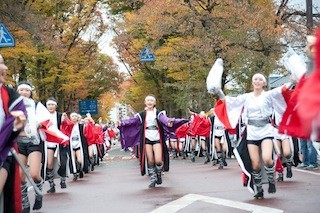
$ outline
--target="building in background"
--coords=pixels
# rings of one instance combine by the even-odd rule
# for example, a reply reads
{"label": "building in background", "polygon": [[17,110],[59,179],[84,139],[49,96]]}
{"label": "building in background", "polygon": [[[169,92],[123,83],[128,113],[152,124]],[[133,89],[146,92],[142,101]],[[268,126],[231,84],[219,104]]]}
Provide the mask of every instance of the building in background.
{"label": "building in background", "polygon": [[115,103],[115,107],[110,110],[110,117],[113,122],[116,123],[125,119],[127,119],[134,116],[134,111],[130,105],[128,104]]}
{"label": "building in background", "polygon": [[270,75],[268,78],[268,88],[269,90],[283,85],[284,84],[290,82],[290,77],[289,75],[283,76],[285,75]]}

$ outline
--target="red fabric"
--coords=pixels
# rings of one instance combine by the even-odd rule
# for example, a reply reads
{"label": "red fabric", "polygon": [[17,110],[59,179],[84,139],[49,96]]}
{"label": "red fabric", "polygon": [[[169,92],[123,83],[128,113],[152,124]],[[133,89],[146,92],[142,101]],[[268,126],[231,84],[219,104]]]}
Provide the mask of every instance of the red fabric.
{"label": "red fabric", "polygon": [[288,104],[294,93],[294,90],[292,89],[290,89],[285,86],[283,86],[282,89],[282,95],[285,100],[286,103]]}
{"label": "red fabric", "polygon": [[65,140],[59,137],[56,132],[49,129],[49,128],[52,124],[53,123],[49,120],[47,120],[41,123],[41,131],[42,129],[46,136],[46,141],[50,142],[54,142],[60,144],[64,146],[67,146],[69,144],[69,140]]}
{"label": "red fabric", "polygon": [[89,123],[86,123],[84,130],[84,136],[86,137],[88,145],[89,146],[95,143],[96,135],[95,137],[94,130],[94,124],[91,122],[87,122]]}
{"label": "red fabric", "polygon": [[228,133],[233,134],[237,134],[237,130],[238,132],[237,128],[233,129],[228,129]]}
{"label": "red fabric", "polygon": [[283,173],[284,168],[281,161],[281,157],[279,156],[278,155],[276,162],[275,168],[276,172],[281,173]]}
{"label": "red fabric", "polygon": [[71,135],[72,130],[74,125],[76,124],[72,122],[69,118],[65,118],[65,119],[61,124],[61,125],[60,129],[62,133],[70,137]]}
{"label": "red fabric", "polygon": [[[15,161],[14,182],[13,190],[14,200],[14,212],[17,213],[21,213],[22,211],[22,205],[21,188],[21,180],[20,175],[19,166],[17,162],[18,161]],[[17,144],[14,144],[14,148],[17,152],[17,149],[18,151]]]}
{"label": "red fabric", "polygon": [[316,51],[314,56],[315,64],[315,69],[302,86],[300,93],[298,95],[298,100],[300,104],[298,110],[298,114],[301,119],[303,126],[305,132],[311,132],[312,124],[315,120],[318,132],[320,131],[320,28],[316,33],[316,38],[315,49]]}
{"label": "red fabric", "polygon": [[108,133],[108,134],[110,138],[111,139],[115,138],[115,134],[116,135],[114,130],[110,128],[107,129]]}
{"label": "red fabric", "polygon": [[194,113],[193,119],[190,123],[189,128],[187,134],[191,136],[197,136],[196,132],[198,128],[200,125],[201,120],[200,117],[195,114]]}
{"label": "red fabric", "polygon": [[188,135],[187,134],[189,127],[188,123],[186,123],[182,125],[176,129],[175,134],[176,135],[178,139],[183,138],[184,138]]}
{"label": "red fabric", "polygon": [[85,126],[84,131],[84,136],[85,136],[87,140],[88,146],[95,144],[100,144],[104,143],[104,135],[103,130],[101,126],[97,126],[93,123],[92,122],[88,122]]}
{"label": "red fabric", "polygon": [[94,129],[96,136],[96,143],[99,144],[103,144],[104,142],[104,133],[102,127],[99,125],[100,126],[96,125],[95,124]]}
{"label": "red fabric", "polygon": [[214,107],[214,109],[215,113],[218,118],[224,125],[227,130],[231,130],[234,128],[232,128],[230,123],[228,117],[227,109],[225,100],[221,100],[221,99],[217,101]]}
{"label": "red fabric", "polygon": [[210,131],[211,123],[206,117],[202,117],[197,114],[194,114],[194,118],[190,124],[189,128],[187,132],[188,135],[193,136],[200,136],[209,137],[210,135]]}
{"label": "red fabric", "polygon": [[279,132],[281,133],[290,135],[294,137],[303,138],[309,138],[310,134],[310,132],[303,131],[303,125],[298,114],[298,108],[301,107],[301,104],[298,104],[298,95],[302,87],[306,81],[307,80],[305,76],[303,76],[297,84],[294,90],[293,91],[283,90],[283,96],[285,99],[287,103],[287,107],[279,126]]}
{"label": "red fabric", "polygon": [[9,96],[8,92],[4,86],[2,86],[1,89],[1,96],[3,104],[3,106],[5,113],[6,117],[9,113]]}
{"label": "red fabric", "polygon": [[199,124],[195,130],[192,131],[195,131],[196,135],[199,136],[209,137],[210,135],[211,126],[211,122],[206,118],[208,117],[202,117],[198,115],[197,116],[196,114],[194,122],[196,120],[200,121],[199,122]]}
{"label": "red fabric", "polygon": [[242,173],[242,178],[243,186],[245,186],[245,188],[248,184],[248,177],[243,171]]}

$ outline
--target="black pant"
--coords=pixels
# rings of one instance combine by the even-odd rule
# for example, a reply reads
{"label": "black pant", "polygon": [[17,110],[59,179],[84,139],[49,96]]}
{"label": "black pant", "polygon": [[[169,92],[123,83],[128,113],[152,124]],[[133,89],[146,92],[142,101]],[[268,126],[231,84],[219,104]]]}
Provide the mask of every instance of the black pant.
{"label": "black pant", "polygon": [[60,164],[61,164],[58,171],[56,172],[62,177],[67,177],[67,166],[69,151],[70,150],[69,146],[64,147],[61,145],[59,145]]}
{"label": "black pant", "polygon": [[3,189],[4,201],[4,212],[7,213],[13,213],[15,212],[14,205],[14,187],[15,175],[19,175],[19,173],[17,174],[14,173],[20,171],[15,171],[15,161],[13,156],[8,156],[4,164],[5,165],[4,167],[7,171],[8,172],[8,176],[5,184]]}

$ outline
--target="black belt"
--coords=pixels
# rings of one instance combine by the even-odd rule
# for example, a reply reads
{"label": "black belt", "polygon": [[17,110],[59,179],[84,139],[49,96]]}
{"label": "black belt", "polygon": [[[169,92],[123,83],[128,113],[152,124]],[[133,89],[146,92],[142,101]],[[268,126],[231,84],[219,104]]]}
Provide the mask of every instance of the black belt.
{"label": "black belt", "polygon": [[158,130],[158,127],[156,126],[149,126],[145,128],[148,130]]}

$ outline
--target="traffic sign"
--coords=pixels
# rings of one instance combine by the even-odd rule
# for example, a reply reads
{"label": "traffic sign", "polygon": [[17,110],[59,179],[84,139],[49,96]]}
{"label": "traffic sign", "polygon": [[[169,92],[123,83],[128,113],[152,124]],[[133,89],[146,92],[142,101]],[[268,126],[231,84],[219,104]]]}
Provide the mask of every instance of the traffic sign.
{"label": "traffic sign", "polygon": [[85,114],[89,113],[93,115],[98,114],[98,104],[97,100],[82,100],[84,101],[79,101],[78,104],[79,108],[79,112],[81,115],[85,115]]}
{"label": "traffic sign", "polygon": [[140,58],[140,62],[151,62],[155,61],[155,56],[152,52],[149,47],[145,47],[141,52]]}
{"label": "traffic sign", "polygon": [[4,24],[0,23],[0,47],[11,47],[15,46],[15,41],[13,37],[5,26]]}

